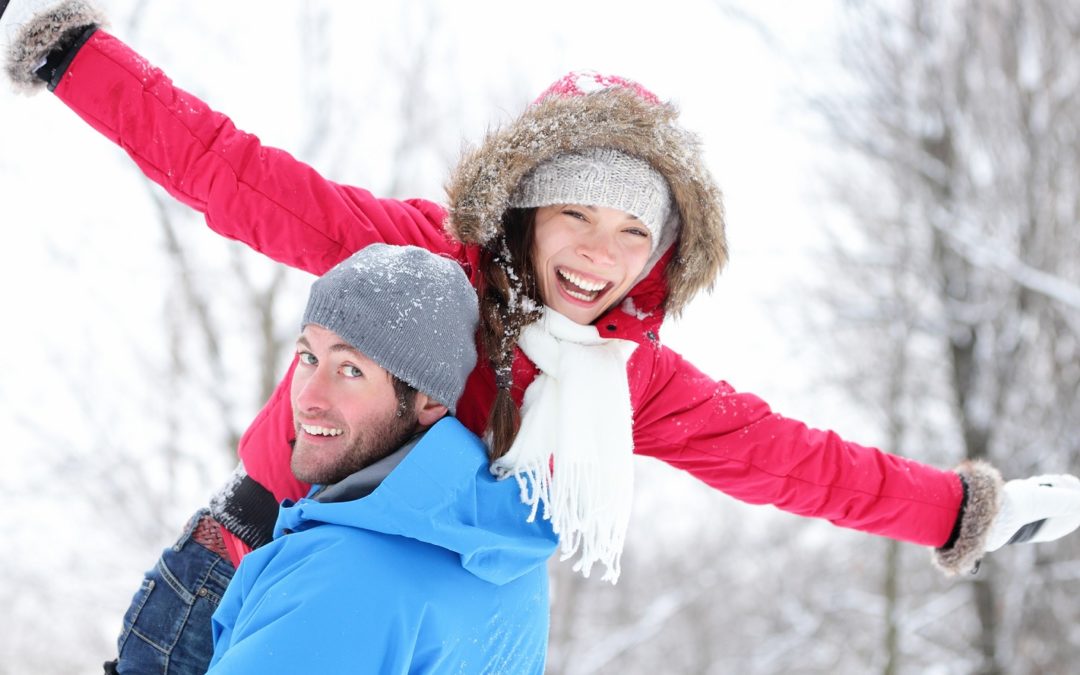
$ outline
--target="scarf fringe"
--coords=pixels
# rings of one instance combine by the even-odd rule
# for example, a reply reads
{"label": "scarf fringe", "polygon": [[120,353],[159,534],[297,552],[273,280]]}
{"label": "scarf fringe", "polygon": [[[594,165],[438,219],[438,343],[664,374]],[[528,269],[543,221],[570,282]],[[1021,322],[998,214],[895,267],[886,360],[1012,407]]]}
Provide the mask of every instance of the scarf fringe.
{"label": "scarf fringe", "polygon": [[621,558],[629,522],[630,505],[618,512],[626,517],[615,517],[606,528],[587,527],[587,523],[594,522],[599,509],[612,508],[600,498],[589,499],[590,492],[582,489],[584,481],[582,466],[575,471],[563,472],[554,480],[548,463],[530,463],[530,465],[518,467],[512,474],[519,486],[521,503],[532,507],[526,521],[534,522],[537,516],[551,522],[553,531],[559,536],[560,561],[566,561],[581,553],[571,568],[589,579],[594,564],[599,563],[606,569],[600,579],[616,584],[621,574]]}

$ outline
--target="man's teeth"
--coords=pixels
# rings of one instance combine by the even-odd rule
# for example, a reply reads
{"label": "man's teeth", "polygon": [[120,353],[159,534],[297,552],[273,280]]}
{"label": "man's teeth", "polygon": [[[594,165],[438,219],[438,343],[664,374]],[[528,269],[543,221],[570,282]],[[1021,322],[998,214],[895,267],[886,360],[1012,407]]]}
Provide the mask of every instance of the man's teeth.
{"label": "man's teeth", "polygon": [[308,434],[322,436],[337,436],[342,434],[344,430],[331,428],[326,428],[312,425],[300,424],[301,428]]}

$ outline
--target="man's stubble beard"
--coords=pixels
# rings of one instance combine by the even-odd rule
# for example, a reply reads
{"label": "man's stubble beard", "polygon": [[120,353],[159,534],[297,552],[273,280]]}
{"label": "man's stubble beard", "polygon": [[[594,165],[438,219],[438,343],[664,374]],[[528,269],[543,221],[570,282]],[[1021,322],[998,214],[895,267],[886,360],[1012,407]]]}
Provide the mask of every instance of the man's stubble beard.
{"label": "man's stubble beard", "polygon": [[[296,478],[310,484],[331,485],[391,454],[402,446],[416,433],[418,422],[415,412],[409,408],[400,416],[395,414],[365,429],[357,429],[357,436],[338,460],[334,464],[319,468],[303,475],[296,468],[297,449],[303,442],[298,438],[294,447],[291,467]],[[318,453],[318,448],[303,448],[301,452]]]}

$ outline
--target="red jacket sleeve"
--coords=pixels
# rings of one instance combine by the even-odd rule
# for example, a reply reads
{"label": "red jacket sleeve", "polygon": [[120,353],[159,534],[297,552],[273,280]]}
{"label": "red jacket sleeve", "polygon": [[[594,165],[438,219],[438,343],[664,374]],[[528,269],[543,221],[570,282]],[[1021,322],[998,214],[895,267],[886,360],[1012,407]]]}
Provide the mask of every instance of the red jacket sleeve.
{"label": "red jacket sleeve", "polygon": [[263,146],[256,136],[237,130],[227,116],[209,109],[200,99],[174,86],[165,75],[116,38],[99,29],[80,50],[54,91],[60,99],[98,131],[123,148],[148,177],[164,187],[174,197],[205,214],[208,225],[223,236],[241,241],[273,259],[318,275],[369,243],[413,244],[457,258],[461,256],[460,245],[451,242],[442,229],[443,208],[423,200],[402,201],[376,198],[365,190],[333,183],[283,151]]}
{"label": "red jacket sleeve", "polygon": [[668,348],[639,349],[631,366],[638,370],[651,368],[651,376],[640,392],[635,411],[635,452],[660,459],[688,472],[713,487],[747,503],[768,504],[799,515],[824,518],[838,525],[929,546],[941,546],[948,540],[961,506],[962,487],[957,474],[843,440],[833,432],[813,429],[771,411],[766,403],[752,394],[738,393],[726,383],[712,380]]}
{"label": "red jacket sleeve", "polygon": [[310,485],[297,479],[291,469],[292,444],[295,439],[295,427],[290,399],[291,383],[297,361],[295,356],[286,373],[264,406],[246,430],[239,443],[238,454],[248,474],[261,485],[271,491],[279,502],[284,499],[296,500],[308,493]]}

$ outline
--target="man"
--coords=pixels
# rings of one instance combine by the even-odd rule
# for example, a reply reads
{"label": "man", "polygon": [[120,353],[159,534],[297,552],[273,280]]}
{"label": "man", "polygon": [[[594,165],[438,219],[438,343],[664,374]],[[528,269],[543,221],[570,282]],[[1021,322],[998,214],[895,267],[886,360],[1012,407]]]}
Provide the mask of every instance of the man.
{"label": "man", "polygon": [[557,541],[547,521],[528,522],[516,482],[492,479],[483,443],[451,416],[476,360],[474,337],[478,318],[475,293],[458,264],[419,248],[374,244],[352,255],[314,282],[297,343],[298,362],[290,393],[297,437],[291,467],[299,478],[317,485],[308,497],[282,507],[272,542],[245,557],[213,617],[215,647],[210,673],[295,672],[543,672],[548,630],[547,560]]}
{"label": "man", "polygon": [[[289,401],[292,375],[305,367],[295,360],[286,377],[272,394],[266,408],[249,426],[238,447],[240,463],[231,481],[213,496],[209,508],[198,511],[173,545],[165,548],[136,591],[125,615],[117,644],[117,659],[105,664],[106,673],[188,675],[206,672],[213,650],[211,616],[221,601],[242,557],[273,540],[280,501],[308,494],[309,480],[329,485],[338,482],[338,475],[322,472],[331,469],[335,452],[343,462],[356,460],[361,448],[346,449],[345,442],[353,440],[354,420],[307,414],[299,420],[310,429],[301,433],[294,420]],[[8,76],[18,83],[21,63],[43,88],[54,75],[67,71],[71,59],[105,18],[88,2],[69,0],[61,3],[17,2],[8,10],[7,0],[0,0],[0,36],[11,35],[14,39],[5,53]],[[549,546],[546,537],[537,550],[532,543],[510,556],[502,546],[520,544],[516,531],[494,542],[476,540],[476,546],[492,548],[492,556],[508,559],[526,554],[546,559]],[[460,329],[468,336],[468,358],[473,360],[472,329],[476,323],[475,315],[467,321],[447,322],[431,321],[423,331],[409,331],[409,336],[432,336],[436,328],[441,338]],[[225,644],[251,643],[250,626],[227,620],[217,627]],[[321,276],[348,253],[362,246],[338,246],[334,254],[305,269]],[[412,427],[387,424],[378,433],[383,435],[375,446],[390,448],[396,440],[408,434]],[[461,551],[467,568],[485,576],[482,566],[491,557],[478,551]],[[418,406],[415,428],[427,428],[438,416],[438,409]],[[247,597],[262,590],[249,569],[241,595]],[[249,622],[248,610],[240,610],[236,594],[227,596],[237,621]],[[522,521],[529,513],[520,509],[516,485],[498,488],[514,492],[511,507]],[[428,357],[452,361],[464,357],[466,353],[450,353],[442,346]],[[296,546],[288,536],[275,545],[275,551],[293,552]],[[235,668],[240,656],[219,656],[220,668]],[[364,418],[365,426],[354,428],[363,436],[376,437]],[[485,642],[507,634],[503,627],[484,638]],[[254,210],[247,215],[250,222],[260,222],[264,217]],[[404,329],[390,340],[408,342]],[[488,514],[482,512],[480,531],[486,531]],[[290,191],[300,184],[283,174]],[[308,513],[311,503],[298,505],[299,513]],[[458,451],[469,445],[454,436]],[[173,145],[153,140],[162,151]],[[317,336],[307,335],[308,342],[317,347]],[[239,208],[244,202],[227,200]],[[440,341],[423,346],[448,344]],[[379,578],[369,574],[365,581]],[[420,386],[421,393],[432,393]],[[396,593],[401,589],[386,587]]]}

